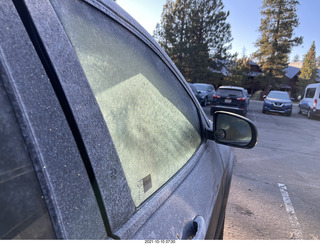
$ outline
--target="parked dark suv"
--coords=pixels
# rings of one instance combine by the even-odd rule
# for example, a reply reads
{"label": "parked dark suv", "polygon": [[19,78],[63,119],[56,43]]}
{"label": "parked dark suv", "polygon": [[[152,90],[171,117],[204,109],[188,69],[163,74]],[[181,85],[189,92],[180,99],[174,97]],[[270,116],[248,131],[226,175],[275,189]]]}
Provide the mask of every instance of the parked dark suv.
{"label": "parked dark suv", "polygon": [[211,115],[212,115],[217,111],[227,111],[237,113],[244,116],[247,114],[248,105],[249,103],[249,99],[247,91],[243,88],[242,87],[230,86],[220,86],[213,97],[213,101],[211,103]]}
{"label": "parked dark suv", "polygon": [[225,212],[231,180],[234,157],[229,148],[218,144],[249,148],[255,145],[257,138],[255,126],[247,119],[228,113],[215,113],[213,123],[209,121],[186,82],[173,63],[147,32],[143,29],[113,1],[95,0],[0,0],[0,203],[0,238],[5,239],[200,239],[222,238]]}

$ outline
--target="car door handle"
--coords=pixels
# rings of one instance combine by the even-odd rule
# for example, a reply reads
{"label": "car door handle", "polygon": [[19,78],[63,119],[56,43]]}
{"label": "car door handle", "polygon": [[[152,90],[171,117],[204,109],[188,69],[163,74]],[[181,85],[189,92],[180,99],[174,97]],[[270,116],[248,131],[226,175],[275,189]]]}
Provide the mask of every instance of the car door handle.
{"label": "car door handle", "polygon": [[203,217],[202,216],[198,216],[193,220],[193,224],[196,231],[195,236],[191,239],[194,240],[204,240],[206,235],[206,225]]}

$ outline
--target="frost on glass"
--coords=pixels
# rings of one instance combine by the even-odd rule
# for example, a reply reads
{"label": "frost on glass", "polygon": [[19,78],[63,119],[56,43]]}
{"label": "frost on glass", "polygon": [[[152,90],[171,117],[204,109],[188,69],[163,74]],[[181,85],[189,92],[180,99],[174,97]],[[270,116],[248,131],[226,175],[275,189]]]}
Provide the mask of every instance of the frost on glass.
{"label": "frost on glass", "polygon": [[[183,87],[167,66],[159,58],[153,51],[131,33],[103,14],[90,6],[81,2],[65,1],[62,6],[56,8],[58,14],[74,48],[102,112],[121,162],[135,205],[138,206],[167,181],[188,161],[201,143],[200,128],[197,111],[192,101]],[[55,7],[61,1],[51,0]]]}
{"label": "frost on glass", "polygon": [[[142,75],[139,74],[103,92],[99,93],[96,97],[108,126],[123,167],[135,205],[137,206],[153,193],[179,170],[188,160],[193,154],[200,143],[200,137],[198,133],[181,112],[167,99]],[[147,190],[144,184],[149,184]],[[143,179],[149,176],[148,180]]]}

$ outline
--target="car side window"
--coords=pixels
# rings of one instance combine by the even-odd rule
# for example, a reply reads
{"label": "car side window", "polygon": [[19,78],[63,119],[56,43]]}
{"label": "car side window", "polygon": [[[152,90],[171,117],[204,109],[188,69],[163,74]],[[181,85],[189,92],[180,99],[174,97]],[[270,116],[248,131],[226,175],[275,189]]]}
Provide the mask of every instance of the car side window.
{"label": "car side window", "polygon": [[36,174],[33,164],[28,153],[27,149],[10,103],[0,79],[0,170],[0,206],[1,210],[0,219],[0,239],[55,239],[55,236],[49,215]]}
{"label": "car side window", "polygon": [[72,43],[101,110],[119,156],[131,193],[136,208],[157,190],[182,168],[195,152],[201,143],[201,129],[198,111],[191,98],[180,82],[163,61],[143,42],[122,26],[93,7],[80,1],[51,0],[54,7]]}
{"label": "car side window", "polygon": [[308,88],[306,92],[305,98],[313,98],[316,90],[316,88]]}

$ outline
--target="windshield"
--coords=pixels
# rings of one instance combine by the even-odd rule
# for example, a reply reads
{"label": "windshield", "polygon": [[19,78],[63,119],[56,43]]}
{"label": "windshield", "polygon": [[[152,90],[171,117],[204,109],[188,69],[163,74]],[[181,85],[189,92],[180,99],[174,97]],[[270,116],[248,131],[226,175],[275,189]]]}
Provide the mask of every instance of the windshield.
{"label": "windshield", "polygon": [[207,91],[208,89],[208,85],[202,84],[193,84],[196,88],[198,90],[203,91]]}
{"label": "windshield", "polygon": [[270,92],[267,98],[277,99],[290,100],[289,94],[285,92]]}

